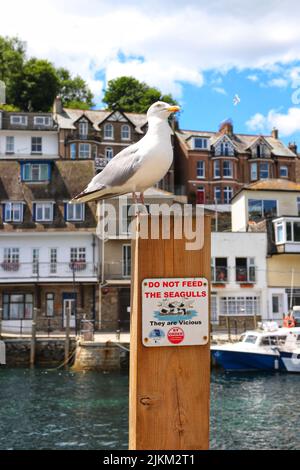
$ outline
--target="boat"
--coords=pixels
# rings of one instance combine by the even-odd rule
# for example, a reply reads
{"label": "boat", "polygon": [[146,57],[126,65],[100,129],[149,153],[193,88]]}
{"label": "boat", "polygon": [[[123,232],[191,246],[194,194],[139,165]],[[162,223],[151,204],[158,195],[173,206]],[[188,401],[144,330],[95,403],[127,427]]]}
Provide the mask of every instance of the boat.
{"label": "boat", "polygon": [[[295,328],[287,334],[286,342],[281,346],[278,349],[280,357],[281,365],[282,370],[289,372],[293,372],[300,373],[300,332],[300,328]],[[298,329],[299,331],[294,331]]]}
{"label": "boat", "polygon": [[222,345],[215,345],[211,346],[211,352],[213,361],[227,371],[255,371],[259,370],[264,371],[286,370],[281,359],[281,353],[285,344],[288,335],[292,332],[300,336],[300,328],[282,328],[273,322],[261,325],[260,329],[246,331],[240,338],[238,342],[234,343],[229,343]]}

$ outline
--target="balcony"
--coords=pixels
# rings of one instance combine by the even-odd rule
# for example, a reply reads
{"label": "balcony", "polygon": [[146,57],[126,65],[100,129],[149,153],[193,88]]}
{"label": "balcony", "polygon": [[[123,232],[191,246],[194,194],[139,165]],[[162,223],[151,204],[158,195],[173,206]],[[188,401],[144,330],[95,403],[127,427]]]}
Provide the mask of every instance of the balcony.
{"label": "balcony", "polygon": [[95,167],[95,171],[100,171],[104,169],[108,162],[108,160],[104,158],[97,158],[99,157],[95,158],[94,163]]}
{"label": "balcony", "polygon": [[275,253],[300,253],[300,217],[281,217],[272,221],[274,227],[275,239]]}
{"label": "balcony", "polygon": [[111,280],[128,280],[129,282],[131,275],[131,264],[129,260],[127,261],[117,261],[105,262],[104,267],[104,280],[108,281]]}
{"label": "balcony", "polygon": [[87,134],[80,134],[79,132],[75,132],[67,135],[65,139],[65,143],[67,144],[74,141],[84,141],[84,142],[88,141],[92,141],[100,143],[102,142],[102,139],[99,134],[100,133],[94,132]]}
{"label": "balcony", "polygon": [[2,262],[0,266],[0,283],[15,282],[36,282],[37,280],[40,282],[44,281],[69,282],[74,281],[74,276],[76,281],[86,280],[85,281],[97,282],[98,278],[98,264],[90,262],[77,261],[75,262],[62,262],[52,263],[42,262],[14,263]]}

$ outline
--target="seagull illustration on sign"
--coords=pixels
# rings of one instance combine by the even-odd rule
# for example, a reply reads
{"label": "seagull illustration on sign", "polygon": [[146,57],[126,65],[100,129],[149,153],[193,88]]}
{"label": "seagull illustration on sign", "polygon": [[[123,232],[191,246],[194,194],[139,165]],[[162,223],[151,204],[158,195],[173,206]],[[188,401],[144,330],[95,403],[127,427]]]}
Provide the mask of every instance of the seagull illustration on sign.
{"label": "seagull illustration on sign", "polygon": [[240,103],[241,99],[240,98],[236,93],[233,99],[233,102],[234,106],[235,106]]}
{"label": "seagull illustration on sign", "polygon": [[124,149],[111,159],[104,169],[92,179],[86,188],[72,199],[72,203],[106,199],[112,197],[129,193],[132,193],[135,204],[137,201],[137,197],[136,192],[140,193],[140,200],[144,205],[144,191],[154,185],[163,178],[171,166],[173,159],[173,151],[171,143],[171,130],[168,119],[171,114],[180,110],[179,106],[172,105],[159,101],[150,106],[147,113],[148,126],[148,130],[145,136],[139,141]]}

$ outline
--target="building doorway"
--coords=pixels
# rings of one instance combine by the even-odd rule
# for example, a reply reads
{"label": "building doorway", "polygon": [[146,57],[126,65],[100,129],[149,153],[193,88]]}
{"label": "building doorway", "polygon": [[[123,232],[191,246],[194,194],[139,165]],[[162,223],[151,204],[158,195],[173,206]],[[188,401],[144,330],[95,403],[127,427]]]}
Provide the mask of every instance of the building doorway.
{"label": "building doorway", "polygon": [[119,329],[122,331],[129,331],[130,329],[130,288],[121,288],[119,292]]}
{"label": "building doorway", "polygon": [[64,293],[62,294],[63,298],[62,300],[63,310],[63,327],[66,328],[67,320],[67,315],[69,311],[70,313],[70,328],[75,328],[76,320],[76,297],[77,297],[76,293]]}

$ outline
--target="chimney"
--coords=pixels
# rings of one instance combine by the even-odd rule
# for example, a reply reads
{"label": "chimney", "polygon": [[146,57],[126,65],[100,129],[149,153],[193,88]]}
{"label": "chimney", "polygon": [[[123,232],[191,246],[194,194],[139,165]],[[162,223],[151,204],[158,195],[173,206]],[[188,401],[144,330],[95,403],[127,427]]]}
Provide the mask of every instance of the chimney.
{"label": "chimney", "polygon": [[60,96],[56,96],[56,97],[53,104],[53,114],[62,114],[63,111],[62,100]]}
{"label": "chimney", "polygon": [[274,139],[278,139],[278,129],[274,127],[273,128],[271,134],[271,135]]}
{"label": "chimney", "polygon": [[231,136],[233,135],[233,124],[231,120],[229,119],[227,120],[222,122],[219,127],[219,131],[221,134],[225,134]]}
{"label": "chimney", "polygon": [[289,142],[288,147],[289,149],[297,155],[297,146],[295,142],[291,143],[293,142]]}

